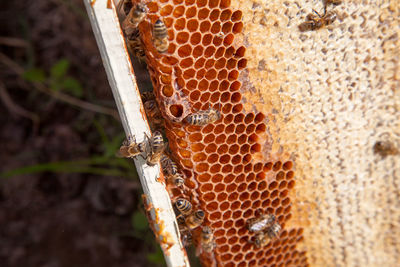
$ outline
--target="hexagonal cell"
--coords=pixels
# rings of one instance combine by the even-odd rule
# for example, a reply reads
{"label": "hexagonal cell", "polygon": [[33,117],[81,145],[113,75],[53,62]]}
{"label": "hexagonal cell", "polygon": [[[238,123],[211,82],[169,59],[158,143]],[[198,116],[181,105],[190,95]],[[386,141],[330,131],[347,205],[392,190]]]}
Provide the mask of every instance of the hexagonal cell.
{"label": "hexagonal cell", "polygon": [[210,20],[213,21],[217,20],[219,17],[220,13],[219,9],[213,9],[211,12],[210,16],[209,17]]}

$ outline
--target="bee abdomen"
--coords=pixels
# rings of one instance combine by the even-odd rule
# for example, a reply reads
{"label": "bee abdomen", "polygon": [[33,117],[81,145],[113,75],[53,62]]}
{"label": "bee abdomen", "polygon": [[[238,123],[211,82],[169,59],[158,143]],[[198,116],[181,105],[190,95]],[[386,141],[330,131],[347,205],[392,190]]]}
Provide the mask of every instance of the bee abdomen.
{"label": "bee abdomen", "polygon": [[157,20],[154,25],[153,32],[153,37],[156,39],[163,39],[167,37],[167,29],[165,25],[162,20]]}
{"label": "bee abdomen", "polygon": [[192,205],[188,200],[181,198],[180,198],[175,202],[175,206],[179,212],[180,212],[184,215],[186,215],[190,213],[192,209]]}

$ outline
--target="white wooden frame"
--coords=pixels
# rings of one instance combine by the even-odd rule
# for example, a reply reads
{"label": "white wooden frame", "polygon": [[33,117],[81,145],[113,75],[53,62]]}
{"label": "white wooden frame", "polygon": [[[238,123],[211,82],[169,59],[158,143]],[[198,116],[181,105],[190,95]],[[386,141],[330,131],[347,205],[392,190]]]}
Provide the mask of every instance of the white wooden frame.
{"label": "white wooden frame", "polygon": [[[118,109],[126,135],[135,136],[138,142],[143,141],[145,133],[150,134],[150,130],[148,125],[137,85],[135,76],[124,41],[117,14],[114,2],[110,0],[84,0],[85,5],[88,13],[108,78]],[[144,200],[146,209],[149,213],[151,226],[162,248],[167,265],[172,267],[185,266],[190,266],[185,250],[180,241],[180,235],[179,230],[169,196],[166,190],[164,183],[160,182],[158,178],[162,175],[159,165],[152,167],[146,165],[144,159],[138,158],[135,162],[145,196]]]}

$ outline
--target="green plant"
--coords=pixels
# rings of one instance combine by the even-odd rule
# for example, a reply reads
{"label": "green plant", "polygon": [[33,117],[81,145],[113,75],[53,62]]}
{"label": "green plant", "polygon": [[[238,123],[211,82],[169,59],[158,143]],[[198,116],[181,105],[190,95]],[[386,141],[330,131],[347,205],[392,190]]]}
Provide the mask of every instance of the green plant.
{"label": "green plant", "polygon": [[76,79],[72,77],[67,75],[70,64],[67,59],[59,59],[50,69],[49,73],[46,73],[43,69],[39,68],[31,68],[25,71],[23,75],[24,79],[30,82],[38,82],[43,83],[50,87],[54,91],[64,91],[74,96],[79,98],[83,96],[83,87],[80,82]]}
{"label": "green plant", "polygon": [[98,132],[102,140],[101,146],[103,151],[102,155],[96,155],[89,158],[70,161],[63,161],[42,163],[18,168],[1,173],[0,176],[4,178],[13,177],[11,176],[30,174],[43,172],[64,173],[84,173],[108,176],[119,176],[137,179],[137,174],[136,169],[132,161],[121,158],[117,158],[115,155],[125,135],[122,133],[110,138],[106,134],[103,127],[94,119],[94,125]]}

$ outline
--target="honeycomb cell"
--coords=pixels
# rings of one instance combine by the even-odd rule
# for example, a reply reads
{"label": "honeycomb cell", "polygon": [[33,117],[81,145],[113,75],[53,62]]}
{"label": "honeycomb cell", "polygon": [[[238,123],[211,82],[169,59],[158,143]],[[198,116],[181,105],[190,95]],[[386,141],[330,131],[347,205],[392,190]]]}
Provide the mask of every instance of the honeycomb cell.
{"label": "honeycomb cell", "polygon": [[277,161],[277,163],[276,161],[272,168],[273,172],[274,170],[275,172],[280,170],[282,166],[282,162],[281,161]]}
{"label": "honeycomb cell", "polygon": [[210,143],[214,141],[215,139],[215,135],[213,134],[209,134],[204,137],[204,142],[206,143]]}
{"label": "honeycomb cell", "polygon": [[223,57],[226,52],[226,51],[225,47],[219,47],[216,52],[215,54],[215,58],[218,58]]}
{"label": "honeycomb cell", "polygon": [[204,174],[202,174],[197,177],[199,182],[200,182],[204,183],[209,181],[211,177],[211,175],[206,173]]}
{"label": "honeycomb cell", "polygon": [[220,171],[221,169],[221,165],[217,163],[217,164],[212,165],[210,169],[211,174],[212,173],[216,173]]}
{"label": "honeycomb cell", "polygon": [[[197,30],[198,29],[199,23],[198,23],[197,19],[192,19],[188,21],[187,24],[187,29],[191,32],[193,32]],[[198,32],[197,34],[199,34]]]}
{"label": "honeycomb cell", "polygon": [[215,68],[220,69],[224,68],[226,64],[226,60],[225,58],[221,58],[217,60],[215,64]]}
{"label": "honeycomb cell", "polygon": [[[160,15],[163,17],[170,15],[172,13],[173,7],[171,5],[167,5],[163,7],[160,10]],[[151,4],[150,2],[149,4]]]}
{"label": "honeycomb cell", "polygon": [[281,190],[285,188],[286,188],[287,184],[287,182],[285,181],[283,181],[279,183],[279,189],[281,189]]}
{"label": "honeycomb cell", "polygon": [[222,32],[225,34],[227,34],[231,32],[233,27],[233,23],[231,22],[227,22],[223,24],[222,27]]}
{"label": "honeycomb cell", "polygon": [[177,6],[173,11],[172,15],[176,18],[178,18],[182,16],[185,12],[185,10],[184,6]]}
{"label": "honeycomb cell", "polygon": [[175,117],[176,118],[178,118],[182,116],[183,112],[183,106],[181,105],[171,105],[169,109],[170,109],[170,111],[171,115]]}
{"label": "honeycomb cell", "polygon": [[198,153],[194,154],[193,158],[192,158],[194,162],[199,162],[204,161],[207,157],[208,156],[204,153]]}
{"label": "honeycomb cell", "polygon": [[241,85],[241,83],[237,81],[233,81],[235,82],[232,82],[229,88],[230,91],[233,92],[238,91],[240,89]]}
{"label": "honeycomb cell", "polygon": [[211,214],[209,217],[209,220],[212,221],[220,220],[221,216],[221,212],[217,212],[219,211],[212,213]]}
{"label": "honeycomb cell", "polygon": [[206,163],[201,163],[197,165],[196,166],[196,171],[199,172],[205,172],[209,170],[209,165]]}
{"label": "honeycomb cell", "polygon": [[210,21],[214,21],[218,19],[220,14],[220,11],[217,9],[213,9],[211,12],[209,17]]}
{"label": "honeycomb cell", "polygon": [[[218,147],[214,144],[208,144],[205,149],[206,153],[210,154],[211,153],[216,152],[217,148]],[[201,133],[200,136],[202,137]]]}
{"label": "honeycomb cell", "polygon": [[286,174],[282,171],[279,171],[276,175],[276,180],[279,181],[283,179],[284,179],[285,175]]}
{"label": "honeycomb cell", "polygon": [[195,7],[189,7],[186,11],[186,18],[191,18],[197,15],[197,8]]}
{"label": "honeycomb cell", "polygon": [[218,202],[214,201],[215,202],[208,203],[206,206],[206,210],[210,212],[215,211],[218,209]]}
{"label": "honeycomb cell", "polygon": [[234,35],[232,34],[227,34],[224,39],[223,41],[224,45],[231,45],[233,43],[234,39]]}
{"label": "honeycomb cell", "polygon": [[288,189],[292,189],[294,186],[295,182],[292,180],[288,183],[287,187]]}
{"label": "honeycomb cell", "polygon": [[215,22],[214,22],[211,27],[211,33],[216,34],[220,32],[221,30],[221,25],[219,21]]}
{"label": "honeycomb cell", "polygon": [[225,177],[220,174],[215,174],[217,175],[213,175],[212,180],[213,183],[220,183],[223,179]]}
{"label": "honeycomb cell", "polygon": [[218,76],[218,80],[224,80],[226,79],[228,75],[228,71],[224,69],[220,70],[219,71]]}
{"label": "honeycomb cell", "polygon": [[251,154],[256,153],[261,151],[261,145],[257,143],[255,144],[253,144],[250,149],[250,152],[253,153]]}
{"label": "honeycomb cell", "polygon": [[[229,210],[223,213],[223,220],[227,220],[227,219],[231,218],[232,214],[233,213]],[[228,205],[229,207],[229,202]]]}
{"label": "honeycomb cell", "polygon": [[[211,27],[211,23],[208,21],[204,21],[200,23],[200,31],[203,33],[209,32],[209,31]],[[212,37],[212,35],[210,34],[207,35],[208,41],[206,42],[203,41],[203,45],[205,46],[211,43]]]}
{"label": "honeycomb cell", "polygon": [[[206,79],[210,81],[216,78],[217,74],[217,71],[215,69],[211,69],[207,71],[204,76],[205,76]],[[210,49],[207,48],[205,52],[205,55],[210,54],[210,56],[212,55],[215,50],[214,48],[210,47]]]}
{"label": "honeycomb cell", "polygon": [[[201,45],[199,46],[194,47],[193,51],[193,55],[196,59],[197,58],[203,55],[203,51],[204,51],[203,47]],[[197,61],[196,60],[195,66],[196,68],[200,68],[203,65],[200,65],[205,63],[203,62],[206,61],[202,58]]]}
{"label": "honeycomb cell", "polygon": [[209,91],[213,92],[213,91],[217,90],[219,83],[220,82],[215,80],[210,83]]}
{"label": "honeycomb cell", "polygon": [[231,46],[229,47],[225,50],[225,57],[227,58],[231,58],[233,55],[235,51],[235,48]]}
{"label": "honeycomb cell", "polygon": [[[183,59],[180,63],[180,66],[183,68],[187,68],[193,65],[194,60],[192,59],[194,58],[189,58],[191,57]],[[197,83],[197,81],[195,80],[191,80],[192,83]],[[191,85],[187,85],[188,87]]]}
{"label": "honeycomb cell", "polygon": [[293,179],[294,175],[294,172],[292,171],[290,171],[286,173],[286,179],[289,180]]}
{"label": "honeycomb cell", "polygon": [[[192,51],[192,49],[190,45],[183,45],[185,46],[181,46],[178,50],[178,55],[181,57],[186,57],[190,55]],[[194,77],[195,74],[195,70],[193,69],[189,69],[191,70],[186,70],[184,73],[184,78],[187,79]],[[186,76],[185,74],[186,72]]]}

